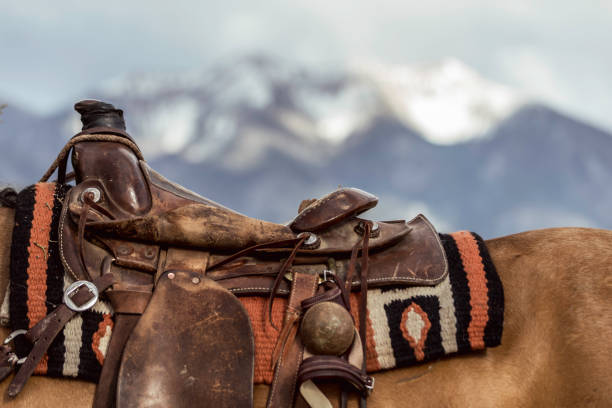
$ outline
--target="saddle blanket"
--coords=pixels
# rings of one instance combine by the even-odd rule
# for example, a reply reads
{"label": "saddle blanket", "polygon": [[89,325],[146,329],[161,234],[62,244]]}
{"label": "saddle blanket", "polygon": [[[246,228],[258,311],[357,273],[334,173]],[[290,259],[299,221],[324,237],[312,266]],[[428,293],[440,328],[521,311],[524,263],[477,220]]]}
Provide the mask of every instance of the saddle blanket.
{"label": "saddle blanket", "polygon": [[[432,287],[410,287],[402,286],[371,289],[368,293],[367,341],[368,345],[367,368],[371,372],[416,364],[451,354],[469,352],[499,345],[502,334],[504,301],[502,285],[483,241],[476,233],[463,231],[440,236],[449,261],[449,273],[443,281]],[[51,183],[39,183],[23,190],[18,196],[11,252],[10,321],[13,330],[30,328],[61,303],[64,290],[73,281],[64,271],[59,257],[58,238],[58,224],[63,200],[68,188]],[[74,377],[97,382],[113,328],[113,312],[108,302],[100,300],[93,308],[74,317],[57,337],[36,370],[36,374],[58,377]],[[255,383],[272,383],[273,372],[270,361],[279,333],[267,322],[266,297],[240,297],[241,301],[249,313],[255,337]],[[273,308],[273,319],[280,328],[287,302],[285,298],[276,298]],[[351,295],[352,311],[358,311],[359,294],[355,293]],[[16,343],[18,355],[25,355],[28,351],[28,344]]]}

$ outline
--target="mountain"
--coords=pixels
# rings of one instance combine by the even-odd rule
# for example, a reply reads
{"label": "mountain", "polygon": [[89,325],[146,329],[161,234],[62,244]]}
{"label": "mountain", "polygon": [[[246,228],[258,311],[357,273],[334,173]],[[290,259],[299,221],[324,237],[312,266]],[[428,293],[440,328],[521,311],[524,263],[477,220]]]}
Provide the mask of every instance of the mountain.
{"label": "mountain", "polygon": [[[612,166],[607,159],[612,151],[612,135],[540,104],[533,103],[508,87],[486,80],[461,62],[450,59],[434,64],[406,66],[361,65],[333,72],[310,69],[259,56],[250,56],[198,72],[174,74],[132,74],[108,82],[85,97],[105,99],[124,109],[128,127],[153,167],[165,175],[210,198],[249,215],[280,222],[293,218],[300,200],[320,196],[341,185],[358,187],[380,196],[380,202],[373,215],[378,218],[409,218],[422,210],[440,230],[471,229],[489,237],[527,229],[566,225],[612,227],[612,217],[607,209],[612,197],[606,183],[612,175]],[[26,185],[40,176],[79,124],[77,115],[67,108],[50,117],[40,117],[10,106],[0,118],[0,140],[6,147],[0,165],[0,181]]]}

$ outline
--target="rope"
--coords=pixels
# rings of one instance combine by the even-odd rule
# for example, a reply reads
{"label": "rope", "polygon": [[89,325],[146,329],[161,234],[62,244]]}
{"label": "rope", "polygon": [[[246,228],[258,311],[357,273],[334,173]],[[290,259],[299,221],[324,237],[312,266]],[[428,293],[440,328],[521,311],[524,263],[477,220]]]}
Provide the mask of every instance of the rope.
{"label": "rope", "polygon": [[64,161],[70,152],[71,149],[77,144],[81,142],[113,142],[122,144],[130,148],[139,160],[145,160],[137,145],[131,141],[122,136],[118,136],[106,134],[87,134],[74,137],[65,145],[49,168],[45,173],[40,180],[40,182],[46,182],[60,165],[62,161]]}

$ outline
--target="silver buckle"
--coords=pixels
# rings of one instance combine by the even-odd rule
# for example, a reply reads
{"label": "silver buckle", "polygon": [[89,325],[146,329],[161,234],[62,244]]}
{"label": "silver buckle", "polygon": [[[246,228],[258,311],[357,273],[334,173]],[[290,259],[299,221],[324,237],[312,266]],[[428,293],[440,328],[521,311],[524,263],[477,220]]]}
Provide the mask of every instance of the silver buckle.
{"label": "silver buckle", "polygon": [[331,270],[327,269],[324,269],[323,271],[319,273],[318,284],[320,285],[326,282],[332,281],[333,280],[331,276],[335,275],[334,274]]}
{"label": "silver buckle", "polygon": [[[24,329],[19,329],[10,333],[4,340],[2,344],[6,346],[11,342],[17,337],[21,335],[25,335],[28,331]],[[19,358],[14,352],[10,352],[8,359],[9,364],[14,365],[21,365],[27,360],[27,356],[25,357]]]}
{"label": "silver buckle", "polygon": [[23,335],[27,333],[27,330],[23,329],[19,329],[12,332],[7,336],[3,342],[3,345],[7,345],[20,335]]}
{"label": "silver buckle", "polygon": [[370,376],[368,376],[366,380],[365,385],[368,395],[373,391],[375,384],[375,378]]}
{"label": "silver buckle", "polygon": [[[97,287],[91,282],[83,280],[80,280],[73,283],[68,287],[64,293],[63,299],[63,303],[71,310],[75,312],[80,312],[85,311],[89,309],[95,305],[99,297],[99,293]],[[86,286],[90,291],[93,295],[92,299],[91,299],[84,304],[80,306],[76,305],[70,296],[76,291],[83,286]]]}

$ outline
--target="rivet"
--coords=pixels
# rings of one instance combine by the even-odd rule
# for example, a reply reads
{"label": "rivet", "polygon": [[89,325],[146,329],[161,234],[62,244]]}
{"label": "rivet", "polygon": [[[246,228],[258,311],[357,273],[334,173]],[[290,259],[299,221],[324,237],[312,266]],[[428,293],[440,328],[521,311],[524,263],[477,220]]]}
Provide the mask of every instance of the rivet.
{"label": "rivet", "polygon": [[155,251],[153,248],[147,247],[143,252],[144,257],[148,259],[153,259],[155,256]]}
{"label": "rivet", "polygon": [[[377,238],[380,234],[380,227],[378,223],[374,221],[368,221],[371,223],[370,232],[370,238]],[[356,233],[363,236],[364,232],[365,232],[366,224],[367,221],[362,220],[356,225],[354,229]]]}
{"label": "rivet", "polygon": [[200,278],[198,277],[193,277],[192,279],[192,283],[197,284],[201,283],[200,282]]}
{"label": "rivet", "polygon": [[101,197],[101,193],[99,189],[94,187],[89,187],[84,190],[81,195],[81,201],[84,202],[84,198],[86,194],[90,194],[91,193],[93,195],[92,200],[96,203],[100,201]]}
{"label": "rivet", "polygon": [[118,256],[119,255],[126,256],[131,254],[133,252],[133,248],[129,246],[125,245],[120,245],[117,249]]}
{"label": "rivet", "polygon": [[301,246],[305,249],[315,249],[319,247],[320,243],[320,239],[316,234],[309,232],[302,232],[296,237],[300,238],[304,237],[306,235],[307,237]]}
{"label": "rivet", "polygon": [[171,280],[175,278],[175,273],[170,272],[167,276],[169,277],[167,278]]}

